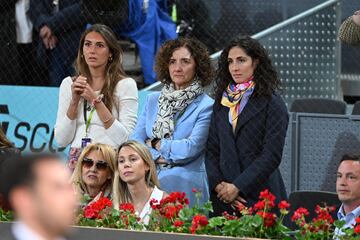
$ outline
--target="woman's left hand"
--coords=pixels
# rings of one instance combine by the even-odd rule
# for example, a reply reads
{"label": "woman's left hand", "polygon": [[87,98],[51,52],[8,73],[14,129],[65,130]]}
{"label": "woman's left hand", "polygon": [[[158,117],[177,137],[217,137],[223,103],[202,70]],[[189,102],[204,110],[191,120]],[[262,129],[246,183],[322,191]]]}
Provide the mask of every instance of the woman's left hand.
{"label": "woman's left hand", "polygon": [[230,183],[222,182],[223,186],[223,187],[218,193],[217,197],[221,200],[226,203],[230,203],[234,201],[238,196],[240,191],[234,184]]}
{"label": "woman's left hand", "polygon": [[84,87],[84,89],[82,94],[81,95],[84,99],[90,103],[92,103],[94,99],[98,98],[97,97],[97,94],[95,92],[87,82],[85,89]]}

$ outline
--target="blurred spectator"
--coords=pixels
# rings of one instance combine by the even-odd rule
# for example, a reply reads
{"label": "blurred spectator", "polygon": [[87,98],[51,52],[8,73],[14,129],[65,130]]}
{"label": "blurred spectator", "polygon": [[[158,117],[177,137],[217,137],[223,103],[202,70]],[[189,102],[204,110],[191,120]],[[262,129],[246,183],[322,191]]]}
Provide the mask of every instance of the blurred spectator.
{"label": "blurred spectator", "polygon": [[68,173],[59,159],[55,156],[46,154],[40,155],[31,155],[25,156],[20,159],[12,159],[3,163],[4,165],[0,173],[0,189],[10,204],[15,214],[17,221],[12,224],[10,228],[0,234],[2,240],[9,240],[15,239],[19,240],[40,239],[63,239],[67,233],[69,225],[73,223],[75,219],[76,199],[73,189],[69,181],[69,177]]}
{"label": "blurred spectator", "polygon": [[117,167],[116,152],[109,146],[97,143],[88,145],[82,152],[79,159],[72,176],[71,181],[75,188],[77,193],[81,198],[81,206],[83,207],[104,197],[111,198],[112,188],[114,180],[114,175]]}
{"label": "blurred spectator", "polygon": [[16,31],[15,8],[16,0],[0,0],[0,84],[15,85],[18,78],[19,67],[17,60],[16,37]]}
{"label": "blurred spectator", "polygon": [[[342,202],[337,214],[339,220],[345,221],[345,224],[342,229],[351,228],[355,223],[355,219],[360,216],[360,157],[356,156],[344,155],[339,165],[337,172],[336,190],[340,201]],[[336,229],[336,232],[341,235],[342,234],[339,229]]]}
{"label": "blurred spectator", "polygon": [[30,0],[30,9],[29,13],[35,29],[38,35],[37,58],[42,68],[48,69],[49,72],[50,86],[59,86],[63,78],[74,74],[73,63],[76,57],[76,52],[81,34],[84,30],[87,22],[85,16],[82,14],[79,0]]}
{"label": "blurred spectator", "polygon": [[[211,22],[209,10],[209,5],[206,5],[205,0],[173,0],[172,4],[176,4],[177,18],[177,24],[183,24],[180,26],[186,26],[191,29],[186,30],[181,28],[180,31],[186,33],[186,37],[193,37],[199,40],[205,44],[210,50],[210,52],[214,52],[219,44],[215,35],[216,35],[211,25]],[[222,46],[222,44],[219,45]]]}
{"label": "blurred spectator", "polygon": [[95,24],[86,30],[83,34],[80,41],[78,54],[76,62],[77,76],[72,78],[70,77],[65,78],[61,84],[59,95],[59,104],[55,128],[55,138],[58,144],[64,147],[71,143],[70,168],[74,169],[80,148],[84,148],[89,142],[107,144],[111,146],[115,149],[128,139],[136,124],[138,103],[138,93],[135,80],[126,76],[122,66],[123,58],[122,50],[113,31],[107,26],[99,24]]}
{"label": "blurred spectator", "polygon": [[163,190],[167,192],[179,191],[187,193],[192,207],[196,202],[192,188],[202,192],[201,204],[207,201],[209,197],[207,180],[204,161],[205,149],[213,101],[204,91],[204,87],[211,83],[213,73],[209,53],[204,45],[195,39],[181,38],[166,42],[158,52],[155,69],[159,80],[165,84],[161,92],[148,95],[144,110],[140,116],[134,132],[131,138],[147,146],[158,168],[158,176]]}
{"label": "blurred spectator", "polygon": [[151,200],[155,200],[159,202],[166,196],[165,192],[159,189],[159,182],[157,176],[156,168],[154,162],[151,157],[151,154],[145,146],[135,141],[128,141],[123,144],[120,147],[118,155],[118,168],[115,174],[113,194],[114,192],[114,205],[117,210],[119,208],[119,204],[126,203],[132,203],[139,218],[144,224],[148,224],[150,219],[149,216],[152,210],[150,203]]}
{"label": "blurred spectator", "polygon": [[278,202],[287,198],[284,183],[278,167],[281,163],[282,155],[288,123],[288,114],[286,106],[282,98],[277,92],[281,86],[277,73],[265,49],[258,41],[248,37],[233,39],[226,47],[219,58],[215,89],[215,101],[206,151],[206,167],[210,188],[210,196],[214,210],[213,215],[217,216],[226,211],[230,214],[236,212],[234,206],[244,205],[250,207],[255,204],[261,191],[267,189],[275,195]]}
{"label": "blurred spectator", "polygon": [[129,17],[127,22],[116,27],[116,31],[120,35],[128,38],[135,42],[139,51],[145,86],[154,83],[156,80],[155,72],[153,70],[155,56],[162,43],[169,39],[174,39],[177,37],[175,25],[170,18],[167,12],[164,12],[163,9],[158,6],[158,0],[133,0],[129,2]]}
{"label": "blurred spectator", "polygon": [[351,16],[346,19],[341,25],[339,31],[339,40],[347,44],[355,46],[360,46],[360,10],[358,10]]}
{"label": "blurred spectator", "polygon": [[16,82],[17,85],[48,85],[48,80],[46,76],[46,71],[39,67],[36,60],[36,44],[33,40],[33,25],[31,21],[29,16],[30,0],[17,0],[15,9],[16,15],[16,27],[17,49],[17,59],[19,66],[19,74],[18,78]]}

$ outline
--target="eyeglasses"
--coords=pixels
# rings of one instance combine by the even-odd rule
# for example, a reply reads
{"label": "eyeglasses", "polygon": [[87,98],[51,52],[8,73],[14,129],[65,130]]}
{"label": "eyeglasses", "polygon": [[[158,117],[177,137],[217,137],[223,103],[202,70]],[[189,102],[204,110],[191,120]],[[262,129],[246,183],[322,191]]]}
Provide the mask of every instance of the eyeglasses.
{"label": "eyeglasses", "polygon": [[95,161],[89,158],[84,157],[82,163],[83,166],[87,168],[91,168],[95,163],[95,166],[98,170],[106,170],[108,166],[108,163],[104,161],[100,160],[102,161],[97,161],[96,163],[93,162]]}

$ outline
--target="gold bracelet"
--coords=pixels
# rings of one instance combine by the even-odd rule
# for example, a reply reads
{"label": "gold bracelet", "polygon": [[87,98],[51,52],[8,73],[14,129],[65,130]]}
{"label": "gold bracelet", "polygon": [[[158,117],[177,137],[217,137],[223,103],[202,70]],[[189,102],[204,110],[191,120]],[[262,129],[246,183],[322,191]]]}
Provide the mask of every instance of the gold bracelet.
{"label": "gold bracelet", "polygon": [[112,120],[113,116],[110,117],[110,118],[102,122],[105,124]]}

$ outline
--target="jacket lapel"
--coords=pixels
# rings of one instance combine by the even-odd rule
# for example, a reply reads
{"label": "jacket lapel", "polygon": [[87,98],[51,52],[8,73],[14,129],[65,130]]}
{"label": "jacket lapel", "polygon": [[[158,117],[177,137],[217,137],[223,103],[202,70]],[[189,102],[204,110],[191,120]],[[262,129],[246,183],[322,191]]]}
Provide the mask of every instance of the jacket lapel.
{"label": "jacket lapel", "polygon": [[176,124],[180,124],[182,122],[197,108],[201,101],[203,97],[202,96],[204,95],[201,95],[199,96],[194,100],[193,101],[185,110],[185,112],[181,115]]}
{"label": "jacket lapel", "polygon": [[235,136],[237,136],[238,132],[245,123],[246,123],[264,109],[268,102],[268,99],[265,97],[262,97],[258,98],[250,98],[243,110],[239,115],[235,131]]}

